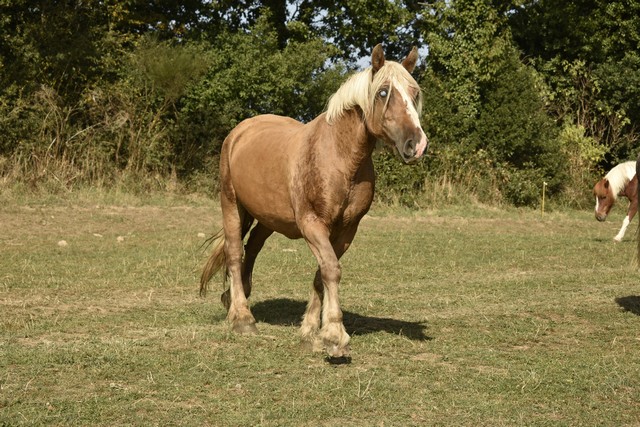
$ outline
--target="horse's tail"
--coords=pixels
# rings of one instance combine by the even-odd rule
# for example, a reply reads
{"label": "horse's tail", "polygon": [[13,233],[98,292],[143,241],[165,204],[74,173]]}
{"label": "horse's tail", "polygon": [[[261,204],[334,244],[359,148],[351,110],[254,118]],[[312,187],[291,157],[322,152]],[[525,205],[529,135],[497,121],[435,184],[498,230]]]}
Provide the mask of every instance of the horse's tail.
{"label": "horse's tail", "polygon": [[[201,275],[200,284],[200,295],[204,297],[206,295],[208,287],[208,283],[213,276],[224,267],[226,268],[226,261],[224,249],[225,238],[223,230],[220,230],[217,234],[212,237],[210,241],[214,243],[214,248],[212,253],[208,259]],[[225,272],[223,280],[226,280],[226,274]]]}

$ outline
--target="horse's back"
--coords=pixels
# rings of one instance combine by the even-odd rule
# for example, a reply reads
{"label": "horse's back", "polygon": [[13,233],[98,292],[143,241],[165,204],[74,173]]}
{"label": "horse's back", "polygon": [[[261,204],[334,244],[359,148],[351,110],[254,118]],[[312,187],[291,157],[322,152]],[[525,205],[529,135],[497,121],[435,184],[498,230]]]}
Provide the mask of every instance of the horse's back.
{"label": "horse's back", "polygon": [[277,132],[280,131],[287,132],[298,128],[305,125],[301,122],[289,117],[272,114],[265,114],[259,115],[244,120],[233,129],[232,133],[251,131],[256,132],[273,131]]}
{"label": "horse's back", "polygon": [[268,153],[270,158],[278,157],[281,154],[292,149],[292,145],[296,142],[296,135],[304,125],[302,123],[288,117],[273,115],[260,115],[242,121],[229,135],[226,139],[223,146],[227,145],[228,154],[233,158],[241,157],[235,161],[241,162],[245,158],[249,159],[253,156],[251,153],[258,155]]}
{"label": "horse's back", "polygon": [[611,170],[606,176],[611,178],[612,175],[618,175],[625,178],[625,180],[631,180],[636,174],[636,161],[628,161],[619,164],[613,168]]}

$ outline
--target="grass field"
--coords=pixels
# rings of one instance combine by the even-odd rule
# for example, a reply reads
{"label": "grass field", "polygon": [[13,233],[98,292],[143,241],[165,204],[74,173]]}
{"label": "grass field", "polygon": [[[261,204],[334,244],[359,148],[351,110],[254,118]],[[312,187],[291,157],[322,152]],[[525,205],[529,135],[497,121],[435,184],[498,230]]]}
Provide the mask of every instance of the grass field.
{"label": "grass field", "polygon": [[207,299],[198,298],[199,272],[208,253],[201,245],[219,224],[219,211],[214,201],[142,201],[121,199],[93,201],[89,197],[68,201],[40,198],[2,201],[0,216],[0,425],[28,425],[395,426],[430,425],[640,426],[640,276],[634,265],[634,229],[620,245],[612,242],[623,217],[619,208],[604,225],[596,222],[591,212],[547,213],[474,207],[415,212],[376,208],[364,220],[353,246],[343,259],[341,299],[347,329],[352,336],[352,363],[330,365],[322,354],[307,353],[299,344],[298,328],[316,266],[304,243],[275,236],[269,240],[257,263],[251,304],[261,335],[240,337],[230,333],[215,282]]}

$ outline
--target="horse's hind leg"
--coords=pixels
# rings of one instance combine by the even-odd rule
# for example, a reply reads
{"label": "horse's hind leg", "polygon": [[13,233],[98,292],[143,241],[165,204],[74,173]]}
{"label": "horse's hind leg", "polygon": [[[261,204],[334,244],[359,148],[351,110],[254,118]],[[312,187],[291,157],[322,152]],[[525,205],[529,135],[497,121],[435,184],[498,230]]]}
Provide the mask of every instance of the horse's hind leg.
{"label": "horse's hind leg", "polygon": [[[263,230],[269,230],[259,224],[252,230],[247,244],[244,249],[244,259],[242,270],[242,280],[245,297],[248,299],[251,293],[251,273],[255,259],[262,247],[265,240],[274,232],[272,231],[265,235]],[[246,213],[239,215],[243,218],[242,223],[242,241],[254,222],[254,218]],[[221,301],[228,312],[230,305],[230,288],[221,294]],[[247,275],[247,268],[249,273]]]}
{"label": "horse's hind leg", "polygon": [[260,223],[257,224],[251,231],[250,235],[244,250],[245,254],[242,276],[242,280],[244,288],[244,293],[247,299],[250,296],[252,288],[252,273],[256,257],[263,247],[266,240],[273,234],[274,231],[264,226]]}
{"label": "horse's hind leg", "polygon": [[[244,294],[247,299],[249,298],[252,290],[252,272],[256,257],[264,245],[267,238],[274,232],[259,223],[252,229],[249,239],[244,249],[244,259],[242,271],[242,281]],[[221,300],[226,309],[228,310],[230,306],[230,289],[227,289],[221,296]]]}
{"label": "horse's hind leg", "polygon": [[309,301],[304,315],[300,331],[303,343],[313,351],[322,351],[323,348],[321,340],[318,339],[318,332],[320,328],[320,317],[322,305],[322,301],[324,296],[324,288],[320,268],[318,268],[315,275]]}
{"label": "horse's hind leg", "polygon": [[225,293],[222,297],[223,304],[228,305],[228,313],[227,318],[231,325],[233,331],[240,333],[256,333],[255,320],[249,309],[242,278],[243,238],[243,225],[246,226],[247,214],[243,207],[236,205],[234,194],[229,191],[221,191],[221,203],[223,215],[223,225],[225,236],[225,253],[228,279],[230,283],[228,298],[225,302]]}

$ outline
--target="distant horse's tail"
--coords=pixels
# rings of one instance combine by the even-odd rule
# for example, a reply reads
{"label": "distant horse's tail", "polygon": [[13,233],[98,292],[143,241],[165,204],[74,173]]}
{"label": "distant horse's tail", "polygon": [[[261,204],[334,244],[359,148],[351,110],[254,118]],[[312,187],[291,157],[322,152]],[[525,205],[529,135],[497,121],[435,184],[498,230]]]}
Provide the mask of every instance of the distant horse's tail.
{"label": "distant horse's tail", "polygon": [[[226,261],[224,249],[225,238],[223,229],[211,238],[214,245],[214,248],[212,253],[208,259],[201,275],[200,284],[200,295],[204,297],[206,295],[208,287],[208,283],[213,276],[224,267],[226,268]],[[226,274],[225,272],[223,280],[226,280]]]}

